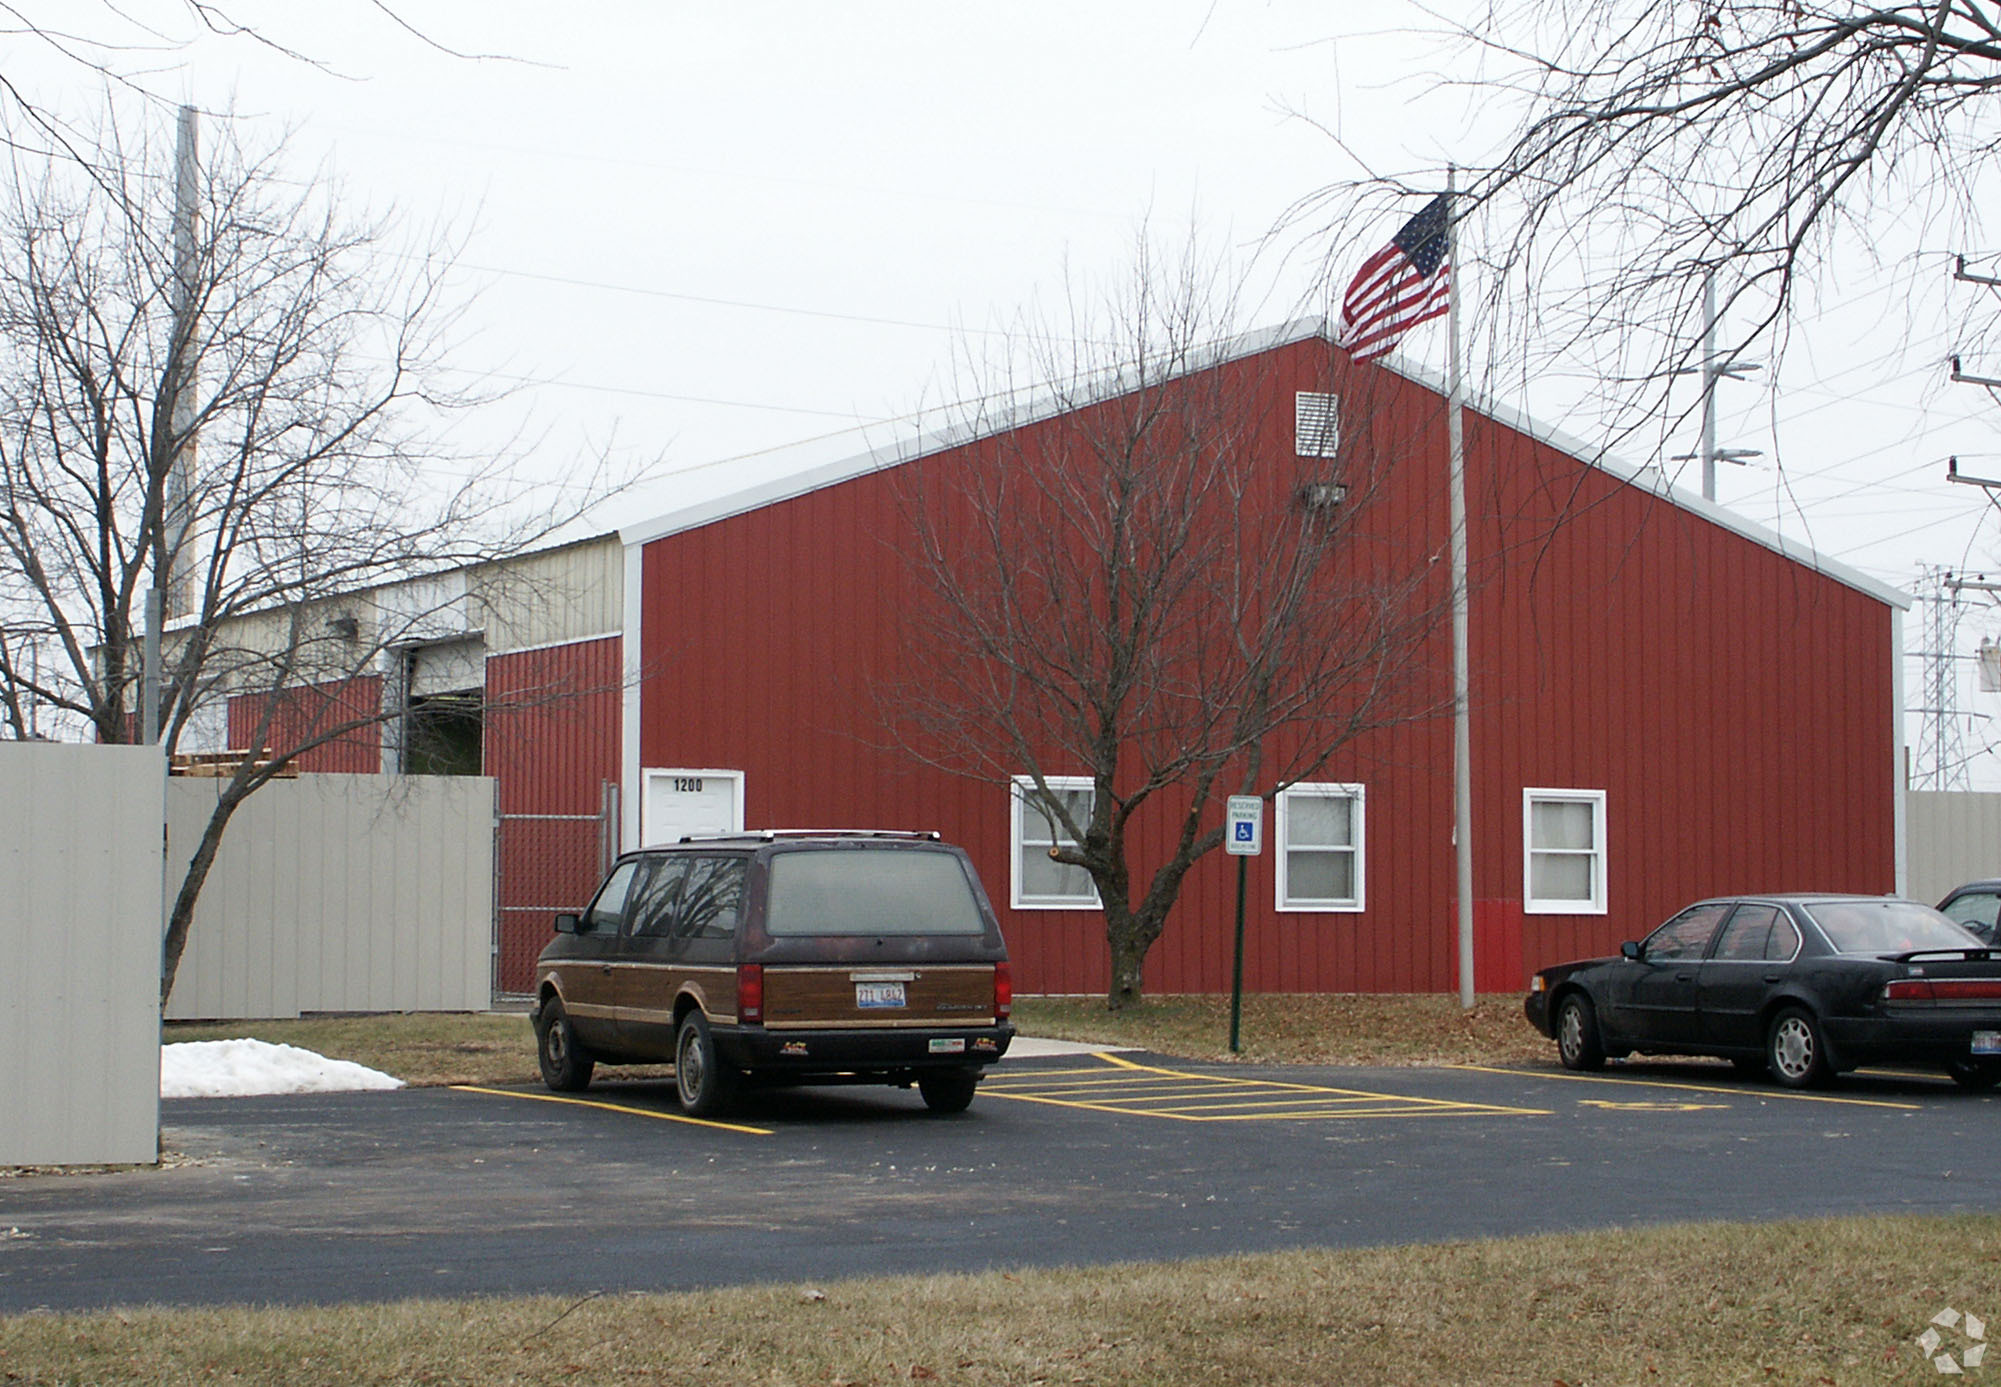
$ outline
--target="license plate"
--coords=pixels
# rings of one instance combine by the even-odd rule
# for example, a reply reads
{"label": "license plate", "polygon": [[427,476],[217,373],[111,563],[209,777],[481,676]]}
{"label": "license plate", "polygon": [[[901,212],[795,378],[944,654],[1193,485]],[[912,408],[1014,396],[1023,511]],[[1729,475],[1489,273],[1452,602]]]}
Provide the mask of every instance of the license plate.
{"label": "license plate", "polygon": [[903,1008],[906,1004],[905,984],[901,982],[865,982],[855,984],[856,1004],[859,1009]]}
{"label": "license plate", "polygon": [[1971,1043],[1971,1052],[1976,1055],[2001,1055],[2001,1031],[1983,1031],[1974,1031]]}

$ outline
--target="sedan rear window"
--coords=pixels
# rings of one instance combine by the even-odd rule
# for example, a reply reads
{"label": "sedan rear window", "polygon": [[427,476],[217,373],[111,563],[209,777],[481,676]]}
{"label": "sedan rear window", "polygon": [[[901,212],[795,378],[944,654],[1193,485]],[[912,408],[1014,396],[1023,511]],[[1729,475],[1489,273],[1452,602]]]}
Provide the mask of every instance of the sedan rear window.
{"label": "sedan rear window", "polygon": [[970,881],[956,854],[907,849],[881,850],[836,849],[787,851],[771,856],[765,927],[771,936],[982,935],[986,924]]}
{"label": "sedan rear window", "polygon": [[1930,949],[1959,949],[1978,945],[1980,941],[1930,907],[1900,900],[1815,902],[1805,907],[1840,953],[1890,953]]}

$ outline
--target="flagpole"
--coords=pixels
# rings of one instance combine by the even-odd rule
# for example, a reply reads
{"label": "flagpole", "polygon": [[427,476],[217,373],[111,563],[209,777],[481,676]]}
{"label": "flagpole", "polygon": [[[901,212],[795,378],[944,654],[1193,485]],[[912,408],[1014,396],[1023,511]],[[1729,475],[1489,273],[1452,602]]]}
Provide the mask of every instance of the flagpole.
{"label": "flagpole", "polygon": [[1448,432],[1450,475],[1450,523],[1454,732],[1454,829],[1459,990],[1462,1009],[1474,1006],[1474,921],[1468,631],[1468,540],[1459,317],[1460,269],[1456,245],[1454,205],[1456,169],[1448,165],[1446,237],[1448,276]]}

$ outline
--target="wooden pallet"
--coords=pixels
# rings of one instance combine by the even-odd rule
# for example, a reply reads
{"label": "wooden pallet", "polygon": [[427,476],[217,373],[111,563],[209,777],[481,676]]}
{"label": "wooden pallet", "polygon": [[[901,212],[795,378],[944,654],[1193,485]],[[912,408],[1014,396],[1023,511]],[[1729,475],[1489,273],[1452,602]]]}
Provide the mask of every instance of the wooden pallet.
{"label": "wooden pallet", "polygon": [[[246,749],[214,752],[175,753],[170,760],[169,774],[176,776],[223,779],[234,777],[248,760],[254,769],[269,767],[272,753],[267,748],[254,754]],[[299,772],[296,763],[290,763],[274,773],[274,778],[297,778]]]}

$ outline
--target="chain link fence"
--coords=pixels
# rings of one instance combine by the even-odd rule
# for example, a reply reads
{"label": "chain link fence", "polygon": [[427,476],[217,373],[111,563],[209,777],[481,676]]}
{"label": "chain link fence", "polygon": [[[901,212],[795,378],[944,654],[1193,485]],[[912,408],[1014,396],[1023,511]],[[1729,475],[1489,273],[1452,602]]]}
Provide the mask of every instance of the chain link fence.
{"label": "chain link fence", "polygon": [[551,919],[557,912],[581,910],[615,858],[618,839],[618,786],[606,782],[597,814],[514,813],[497,815],[495,860],[496,900],[494,992],[497,1000],[525,997],[532,992],[536,959],[551,936]]}

